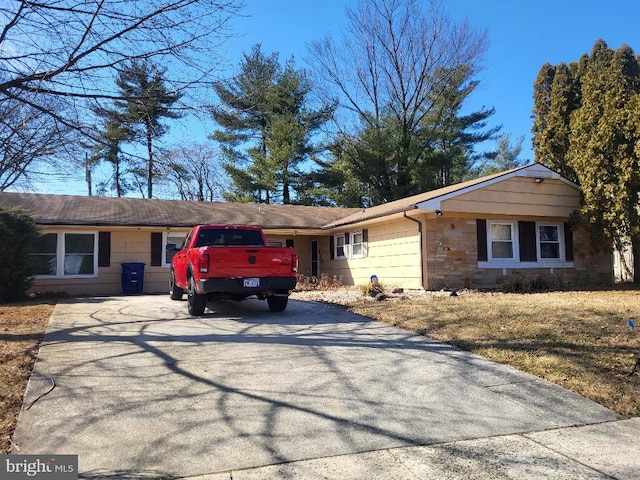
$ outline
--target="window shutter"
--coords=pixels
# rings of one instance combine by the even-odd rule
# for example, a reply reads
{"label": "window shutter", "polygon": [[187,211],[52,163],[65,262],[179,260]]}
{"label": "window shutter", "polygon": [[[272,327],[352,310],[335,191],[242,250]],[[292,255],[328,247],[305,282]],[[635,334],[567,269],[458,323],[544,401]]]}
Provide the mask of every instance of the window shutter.
{"label": "window shutter", "polygon": [[535,222],[518,221],[518,233],[520,257],[520,261],[525,262],[537,262],[536,230],[536,226]]}
{"label": "window shutter", "polygon": [[151,263],[150,261],[151,266],[162,266],[162,233],[151,232],[151,237]]}
{"label": "window shutter", "polygon": [[110,243],[110,232],[106,231],[107,232],[101,231],[103,232],[98,232],[98,267],[110,267],[110,252],[111,248]]}
{"label": "window shutter", "polygon": [[368,255],[368,229],[363,229],[362,232],[362,240],[363,244],[362,247],[362,251],[363,257],[367,257]]}
{"label": "window shutter", "polygon": [[487,229],[486,220],[482,219],[476,219],[477,231],[477,239],[478,257],[478,261],[488,261],[487,242]]}
{"label": "window shutter", "polygon": [[335,257],[335,240],[334,236],[331,236],[330,239],[330,258],[332,261]]}
{"label": "window shutter", "polygon": [[565,261],[574,261],[573,242],[573,235],[572,230],[569,224],[565,222],[564,225],[564,229],[565,251]]}

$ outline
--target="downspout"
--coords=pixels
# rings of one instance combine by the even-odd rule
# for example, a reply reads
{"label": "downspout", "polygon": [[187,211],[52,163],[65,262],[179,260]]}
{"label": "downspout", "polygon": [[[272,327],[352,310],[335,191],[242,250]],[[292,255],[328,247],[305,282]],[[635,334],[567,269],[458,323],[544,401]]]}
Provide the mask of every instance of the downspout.
{"label": "downspout", "polygon": [[414,218],[408,216],[404,210],[403,214],[404,218],[416,222],[418,225],[420,248],[420,262],[421,282],[422,288],[425,289],[424,274],[424,268],[425,266],[423,262],[423,230],[421,221]]}

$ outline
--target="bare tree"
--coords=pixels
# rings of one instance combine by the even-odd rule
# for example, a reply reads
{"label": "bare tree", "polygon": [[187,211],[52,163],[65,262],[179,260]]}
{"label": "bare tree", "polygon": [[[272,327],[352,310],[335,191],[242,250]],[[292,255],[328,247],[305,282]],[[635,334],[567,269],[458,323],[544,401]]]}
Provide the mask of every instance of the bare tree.
{"label": "bare tree", "polygon": [[311,44],[309,62],[313,65],[316,75],[330,94],[337,95],[340,107],[337,116],[340,142],[345,152],[358,150],[345,145],[363,134],[374,139],[376,144],[385,143],[385,149],[367,149],[375,158],[354,154],[350,162],[357,171],[363,164],[380,163],[389,174],[394,196],[399,197],[413,193],[411,183],[425,163],[425,152],[429,147],[434,118],[447,92],[463,72],[467,83],[475,87],[471,79],[479,71],[482,57],[488,45],[485,31],[473,30],[466,21],[456,23],[451,20],[438,0],[360,0],[354,9],[347,9],[348,25],[339,41],[327,37]]}
{"label": "bare tree", "polygon": [[220,157],[219,153],[206,144],[190,144],[171,150],[159,158],[157,167],[160,171],[158,177],[165,179],[165,186],[177,192],[182,200],[211,201],[222,201],[222,197],[224,172],[221,166],[215,159]]}
{"label": "bare tree", "polygon": [[[43,162],[49,163],[51,156],[62,151],[69,151],[69,147],[63,140],[70,135],[70,130],[63,125],[58,125],[48,116],[41,115],[39,111],[26,104],[13,99],[3,99],[0,103],[0,192],[10,187],[24,187],[28,186],[33,176],[38,173],[35,169],[43,166]],[[57,111],[56,101],[45,104],[50,111]]]}
{"label": "bare tree", "polygon": [[[174,92],[184,92],[203,83],[216,65],[218,47],[229,35],[229,21],[242,9],[241,0],[58,0],[54,2],[18,0],[5,0],[0,6],[0,104],[12,100],[50,119],[58,132],[73,130],[91,138],[93,129],[87,127],[91,109],[104,100],[124,100],[114,86],[113,78],[126,62],[138,59],[151,59],[167,68],[167,82]],[[64,106],[58,109],[50,108],[52,97]]]}
{"label": "bare tree", "polygon": [[360,120],[378,122],[389,110],[408,127],[417,125],[428,112],[432,103],[450,83],[450,77],[457,75],[459,68],[469,69],[468,75],[473,76],[480,68],[479,62],[488,46],[486,32],[477,32],[465,21],[456,25],[447,15],[438,0],[426,2],[414,0],[360,0],[355,9],[347,9],[349,26],[338,45],[330,36],[310,44],[311,60],[319,77],[337,88],[341,106],[357,114]]}

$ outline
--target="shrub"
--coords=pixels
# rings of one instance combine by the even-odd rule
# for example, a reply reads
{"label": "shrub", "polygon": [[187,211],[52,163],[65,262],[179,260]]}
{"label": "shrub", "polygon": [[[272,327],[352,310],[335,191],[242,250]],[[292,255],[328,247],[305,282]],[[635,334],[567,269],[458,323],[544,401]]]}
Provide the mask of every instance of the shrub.
{"label": "shrub", "polygon": [[341,277],[334,275],[329,275],[325,273],[322,273],[319,278],[303,274],[297,274],[297,282],[295,290],[297,291],[326,290],[336,289],[343,286]]}
{"label": "shrub", "polygon": [[0,244],[3,250],[0,262],[0,302],[6,302],[15,300],[25,295],[33,280],[36,266],[34,257],[31,255],[37,242],[40,237],[40,233],[33,219],[29,216],[17,210],[0,209]]}
{"label": "shrub", "polygon": [[360,288],[364,295],[369,295],[367,296],[375,297],[379,294],[384,292],[384,286],[380,283],[376,281],[372,281],[367,284],[361,286]]}

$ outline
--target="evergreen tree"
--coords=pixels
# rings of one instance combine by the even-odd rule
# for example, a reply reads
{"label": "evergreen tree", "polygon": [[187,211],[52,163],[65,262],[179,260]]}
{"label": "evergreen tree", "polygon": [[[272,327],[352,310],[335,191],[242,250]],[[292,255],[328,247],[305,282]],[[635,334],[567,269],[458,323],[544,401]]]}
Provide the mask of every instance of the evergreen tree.
{"label": "evergreen tree", "polygon": [[250,54],[245,54],[240,66],[240,73],[229,81],[215,83],[214,88],[221,103],[211,114],[221,128],[212,135],[212,139],[219,142],[226,159],[224,167],[232,183],[231,188],[224,195],[228,200],[272,203],[279,201],[291,203],[291,193],[301,181],[300,165],[316,152],[318,148],[312,141],[311,136],[331,117],[334,107],[327,104],[314,111],[308,108],[308,97],[311,90],[311,85],[306,73],[295,69],[291,60],[282,68],[276,53],[266,57],[259,44],[254,46]]}
{"label": "evergreen tree", "polygon": [[640,124],[638,118],[640,99],[640,65],[632,49],[625,45],[615,51],[611,50],[603,40],[598,40],[589,54],[567,68],[556,68],[557,74],[567,72],[566,76],[552,82],[548,105],[536,99],[534,111],[534,130],[537,161],[551,164],[557,171],[566,172],[580,184],[583,195],[581,208],[573,220],[584,222],[590,228],[594,250],[606,249],[613,242],[618,248],[630,240],[634,253],[634,270],[640,273],[640,219],[638,200],[640,196]]}
{"label": "evergreen tree", "polygon": [[527,160],[521,160],[519,157],[522,151],[522,146],[524,139],[524,135],[517,138],[515,144],[511,143],[511,134],[504,134],[497,139],[497,150],[493,153],[489,154],[487,159],[482,162],[476,171],[474,171],[472,177],[480,177],[490,175],[519,167],[525,164]]}
{"label": "evergreen tree", "polygon": [[[466,23],[458,24],[448,17],[441,2],[409,0],[361,0],[347,10],[349,23],[339,44],[328,37],[310,45],[312,59],[318,74],[339,98],[345,116],[356,128],[346,128],[344,123],[337,141],[343,144],[335,148],[341,155],[336,161],[340,163],[331,173],[338,171],[354,175],[353,184],[362,184],[367,197],[375,203],[390,201],[456,181],[465,169],[473,153],[468,146],[474,141],[472,124],[478,126],[492,114],[490,109],[464,118],[458,108],[478,83],[472,80],[486,47],[486,32],[477,32]],[[342,195],[342,185],[331,185],[337,198]],[[340,176],[325,175],[328,179]]]}
{"label": "evergreen tree", "polygon": [[543,104],[536,107],[542,115],[537,116],[533,129],[533,142],[535,150],[536,162],[542,163],[575,182],[576,178],[575,170],[566,162],[566,156],[569,148],[570,134],[570,119],[572,111],[576,109],[576,91],[579,85],[570,72],[569,67],[564,63],[560,63],[556,68],[547,64],[541,71],[538,78],[549,83],[545,87],[548,96],[542,100]]}
{"label": "evergreen tree", "polygon": [[165,86],[163,76],[165,71],[147,60],[135,60],[130,62],[124,70],[120,71],[116,82],[121,92],[120,96],[127,100],[117,100],[115,104],[125,121],[134,133],[135,138],[140,139],[146,148],[146,196],[152,199],[155,168],[154,163],[154,140],[164,135],[168,129],[161,121],[166,118],[172,119],[179,118],[179,114],[172,110],[172,106],[179,100],[180,94],[171,91]]}
{"label": "evergreen tree", "polygon": [[442,82],[444,86],[432,99],[430,113],[422,120],[420,136],[425,139],[428,147],[416,164],[424,168],[414,168],[416,187],[414,193],[439,188],[459,182],[467,177],[473,165],[480,160],[480,156],[473,151],[476,145],[495,137],[501,127],[487,128],[488,119],[495,113],[494,109],[481,109],[465,115],[461,113],[464,102],[480,83],[471,79],[471,69],[465,65],[450,71],[444,70],[439,74],[447,80]]}
{"label": "evergreen tree", "polygon": [[[315,177],[335,182],[326,186],[322,193],[341,205],[368,207],[459,182],[468,176],[472,166],[480,159],[474,150],[476,145],[495,136],[501,127],[487,128],[487,120],[494,113],[494,109],[481,109],[465,115],[461,113],[465,101],[479,83],[470,79],[471,70],[465,66],[452,70],[442,69],[437,72],[439,88],[431,93],[424,106],[416,112],[417,122],[403,121],[392,104],[379,112],[362,114],[362,128],[354,135],[341,134],[333,148],[335,166],[324,161],[321,166],[323,173]],[[345,196],[345,185],[351,185],[349,196]]]}
{"label": "evergreen tree", "polygon": [[15,300],[23,296],[31,285],[38,266],[37,258],[31,255],[41,237],[33,218],[20,211],[12,209],[0,209],[0,241],[3,246],[3,257],[0,263],[0,302],[5,302]]}
{"label": "evergreen tree", "polygon": [[105,122],[102,129],[98,128],[97,133],[94,137],[99,140],[92,148],[92,153],[88,164],[93,165],[101,161],[105,161],[113,166],[113,175],[108,181],[100,185],[98,189],[99,194],[104,194],[109,190],[115,191],[117,197],[122,197],[131,190],[131,188],[125,177],[126,173],[126,160],[122,149],[122,145],[127,142],[132,140],[132,133],[124,116],[116,110],[112,109],[95,109],[94,113]]}

